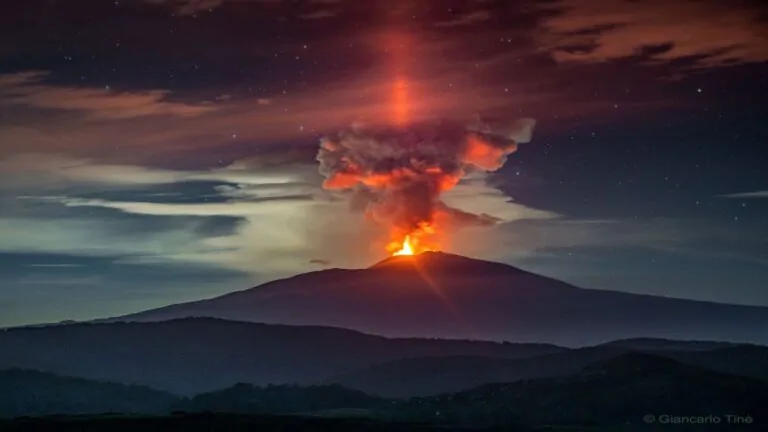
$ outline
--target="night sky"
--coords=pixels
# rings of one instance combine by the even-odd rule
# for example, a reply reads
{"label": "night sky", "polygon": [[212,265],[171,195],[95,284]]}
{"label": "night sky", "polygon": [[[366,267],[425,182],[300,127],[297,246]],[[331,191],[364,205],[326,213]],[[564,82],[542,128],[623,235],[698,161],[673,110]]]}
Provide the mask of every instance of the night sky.
{"label": "night sky", "polygon": [[742,304],[768,305],[768,19],[768,9],[758,1],[684,1],[558,0],[537,2],[421,0],[5,0],[0,3],[0,326],[110,316],[241,290],[274,278],[330,267],[366,267],[387,255],[375,244],[381,232],[339,197],[321,189],[316,156],[320,138],[361,119],[374,122],[391,117],[396,78],[407,83],[408,118],[486,119],[499,124],[530,116],[538,121],[531,142],[520,146],[501,169],[487,177],[466,179],[444,199],[466,211],[503,215],[504,224],[456,232],[447,251],[508,263],[584,287]]}

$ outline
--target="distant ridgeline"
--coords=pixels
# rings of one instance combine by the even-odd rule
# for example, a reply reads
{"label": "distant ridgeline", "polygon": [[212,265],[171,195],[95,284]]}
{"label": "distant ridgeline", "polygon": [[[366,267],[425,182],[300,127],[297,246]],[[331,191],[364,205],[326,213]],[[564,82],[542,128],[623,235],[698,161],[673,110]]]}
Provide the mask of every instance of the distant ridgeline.
{"label": "distant ridgeline", "polygon": [[[109,413],[153,415],[169,415],[173,413],[225,413],[251,416],[281,414],[343,418],[362,417],[377,421],[463,426],[503,426],[523,429],[542,425],[579,426],[611,426],[642,425],[647,414],[682,413],[689,415],[720,415],[733,414],[749,420],[740,430],[759,430],[765,423],[764,407],[768,405],[768,384],[766,380],[768,353],[767,347],[698,342],[638,340],[617,342],[590,348],[534,353],[542,347],[521,346],[519,354],[528,350],[527,357],[510,358],[457,355],[414,357],[368,365],[356,372],[340,373],[312,384],[259,386],[240,383],[219,390],[186,397],[144,386],[114,383],[22,369],[0,370],[0,417],[62,415],[91,415]],[[508,369],[532,376],[514,378]],[[186,365],[179,363],[180,374],[189,372]],[[450,386],[459,390],[442,391]],[[307,358],[308,365],[317,359]]]}

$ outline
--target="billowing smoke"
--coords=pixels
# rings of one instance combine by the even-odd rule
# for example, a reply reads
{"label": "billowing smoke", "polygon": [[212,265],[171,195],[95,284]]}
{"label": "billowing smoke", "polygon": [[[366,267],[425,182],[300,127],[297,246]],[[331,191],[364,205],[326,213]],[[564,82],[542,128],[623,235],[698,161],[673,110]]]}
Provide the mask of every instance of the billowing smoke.
{"label": "billowing smoke", "polygon": [[506,128],[492,128],[478,120],[468,126],[445,121],[417,124],[404,128],[382,127],[359,124],[341,132],[337,136],[322,139],[317,159],[320,163],[320,172],[325,178],[323,187],[328,190],[350,191],[352,208],[363,211],[374,220],[392,228],[395,238],[408,234],[429,235],[435,226],[477,224],[493,224],[498,221],[489,215],[475,215],[449,207],[440,200],[441,193],[453,188],[461,178],[475,171],[492,172],[504,165],[507,155],[516,151],[517,145],[530,140],[535,121],[531,119],[523,119]]}

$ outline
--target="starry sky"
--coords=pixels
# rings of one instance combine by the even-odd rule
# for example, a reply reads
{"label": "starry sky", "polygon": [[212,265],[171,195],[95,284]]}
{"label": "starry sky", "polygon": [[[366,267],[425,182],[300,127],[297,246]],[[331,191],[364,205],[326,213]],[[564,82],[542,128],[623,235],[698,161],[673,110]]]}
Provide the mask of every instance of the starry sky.
{"label": "starry sky", "polygon": [[768,305],[768,99],[768,10],[760,1],[492,0],[8,0],[0,3],[0,326],[111,316],[241,290],[272,279],[328,267],[366,267],[384,258],[378,228],[353,211],[342,197],[321,189],[316,157],[320,138],[359,120],[377,121],[391,117],[395,80],[406,86],[409,118],[487,119],[498,123],[525,117],[537,120],[532,142],[521,145],[500,170],[482,178],[467,178],[443,198],[454,207],[502,217],[504,224],[455,232],[447,251],[508,263],[584,287],[741,304]]}

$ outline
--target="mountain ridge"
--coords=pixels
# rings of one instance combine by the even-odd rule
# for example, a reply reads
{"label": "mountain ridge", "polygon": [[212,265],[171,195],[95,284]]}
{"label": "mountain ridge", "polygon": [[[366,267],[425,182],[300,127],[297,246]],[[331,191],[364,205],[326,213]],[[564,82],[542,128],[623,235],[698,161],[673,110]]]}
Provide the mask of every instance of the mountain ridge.
{"label": "mountain ridge", "polygon": [[[730,374],[690,365],[664,356],[642,352],[628,352],[609,358],[590,362],[572,373],[560,376],[481,384],[457,392],[443,392],[432,396],[394,399],[378,396],[336,384],[273,385],[259,386],[241,382],[190,397],[179,396],[149,388],[63,376],[31,370],[0,370],[0,422],[4,427],[10,425],[5,417],[50,415],[44,421],[56,420],[79,430],[78,420],[159,418],[171,414],[174,419],[196,413],[216,414],[231,413],[249,417],[261,415],[271,416],[350,417],[380,421],[394,421],[392,430],[402,430],[406,422],[434,426],[436,430],[460,430],[454,427],[465,426],[475,430],[484,426],[498,426],[502,430],[542,430],[550,427],[578,430],[600,426],[630,430],[646,430],[648,413],[694,416],[716,416],[723,422],[726,414],[749,418],[749,422],[740,424],[739,430],[764,430],[763,408],[768,401],[768,381]],[[28,426],[41,425],[40,419],[18,418]],[[114,429],[105,425],[87,430]],[[730,430],[729,424],[723,424],[718,430]],[[369,429],[361,424],[356,430]],[[142,429],[136,425],[129,430]]]}
{"label": "mountain ridge", "polygon": [[[648,425],[662,416],[714,416],[724,423],[716,430],[730,430],[732,425],[725,424],[725,414],[752,416],[744,430],[763,430],[762,409],[768,401],[768,381],[743,377],[683,364],[675,360],[651,354],[634,352],[590,364],[576,373],[563,376],[502,383],[490,383],[459,392],[409,399],[393,404],[391,411],[395,418],[452,424],[473,425],[521,423],[525,424],[575,426],[631,426],[647,431]],[[695,424],[698,431],[703,424]],[[654,416],[649,423],[649,414]]]}
{"label": "mountain ridge", "polygon": [[[0,332],[0,368],[26,368],[67,376],[149,386],[164,391],[184,395],[217,390],[241,381],[257,385],[280,384],[336,384],[382,396],[417,396],[460,390],[484,383],[566,375],[589,363],[613,357],[632,350],[615,346],[632,346],[631,341],[573,349],[547,344],[523,344],[488,341],[389,338],[340,328],[281,325],[228,321],[215,318],[184,318],[171,321],[149,322],[85,323],[42,327],[9,329]],[[674,343],[678,350],[662,349],[655,352],[685,363],[738,375],[768,379],[768,347],[744,345],[722,348],[715,342],[678,342]],[[671,341],[652,343],[646,345],[666,347]],[[701,351],[700,344],[708,344],[714,349]]]}
{"label": "mountain ridge", "polygon": [[97,320],[101,322],[128,321],[158,321],[191,316],[275,324],[316,325],[346,328],[391,337],[421,337],[528,342],[545,342],[563,346],[588,346],[613,340],[644,337],[686,340],[714,340],[743,343],[768,343],[768,336],[760,329],[768,327],[768,307],[735,305],[583,288],[503,264],[439,252],[427,252],[414,256],[390,257],[364,269],[325,269],[301,274],[213,298],[178,304],[122,316]]}
{"label": "mountain ridge", "polygon": [[69,376],[131,384],[139,384],[179,394],[190,394],[218,389],[241,381],[257,384],[318,383],[345,370],[361,368],[382,361],[412,356],[469,354],[494,357],[511,358],[566,350],[550,344],[514,344],[484,341],[412,339],[395,339],[339,328],[265,324],[230,321],[213,318],[184,318],[172,321],[149,322],[82,323],[43,327],[24,327],[0,331],[0,368],[27,368]]}

